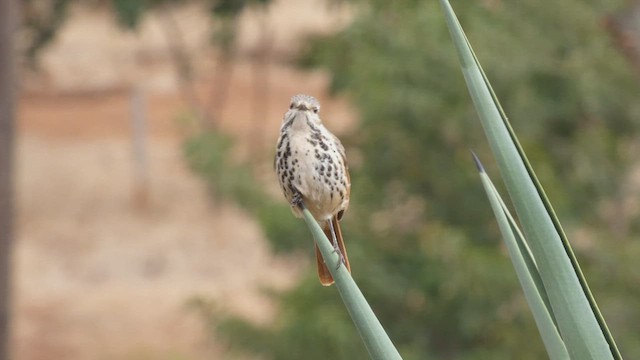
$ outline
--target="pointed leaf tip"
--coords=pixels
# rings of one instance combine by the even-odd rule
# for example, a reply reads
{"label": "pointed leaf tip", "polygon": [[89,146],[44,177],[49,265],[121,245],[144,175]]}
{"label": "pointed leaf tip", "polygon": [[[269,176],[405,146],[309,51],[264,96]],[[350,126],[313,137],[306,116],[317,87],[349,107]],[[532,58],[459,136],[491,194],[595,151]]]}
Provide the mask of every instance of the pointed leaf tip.
{"label": "pointed leaf tip", "polygon": [[471,153],[475,164],[477,168],[480,173],[485,173],[484,167],[483,166],[479,159],[473,150],[470,150]]}

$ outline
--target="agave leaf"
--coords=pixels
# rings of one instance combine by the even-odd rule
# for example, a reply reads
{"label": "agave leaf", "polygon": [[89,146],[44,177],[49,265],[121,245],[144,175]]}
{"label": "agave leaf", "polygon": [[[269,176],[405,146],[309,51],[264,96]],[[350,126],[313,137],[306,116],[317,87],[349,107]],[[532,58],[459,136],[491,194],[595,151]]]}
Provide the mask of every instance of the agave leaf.
{"label": "agave leaf", "polygon": [[521,223],[535,260],[557,322],[559,331],[572,358],[581,359],[612,359],[617,350],[614,342],[608,342],[606,325],[602,326],[581,283],[579,276],[562,241],[562,237],[553,220],[554,214],[548,210],[535,182],[517,147],[507,126],[508,121],[503,112],[484,75],[467,39],[448,1],[441,0],[448,26],[461,63],[464,77],[484,130]]}
{"label": "agave leaf", "polygon": [[517,245],[522,255],[528,269],[544,303],[548,310],[554,323],[557,327],[557,322],[553,313],[553,309],[550,304],[550,302],[536,263],[530,248],[522,232],[513,216],[501,197],[500,198],[499,193],[492,182],[489,182],[494,192],[498,195],[498,199],[500,204],[512,230],[514,234]]}
{"label": "agave leaf", "polygon": [[468,39],[465,34],[465,40],[482,75],[484,81],[499,111],[503,121],[534,185],[559,235],[566,252],[577,275],[581,286],[586,296],[599,324],[613,355],[615,360],[622,360],[621,354],[595,299],[588,284],[567,237],[554,209],[534,171],[499,101],[470,44]]}
{"label": "agave leaf", "polygon": [[506,246],[527,300],[550,358],[554,360],[564,360],[569,359],[569,355],[555,323],[545,290],[541,283],[537,268],[525,240],[505,206],[499,194],[477,158],[474,155],[483,186],[486,192],[495,215]]}
{"label": "agave leaf", "polygon": [[349,273],[343,265],[338,266],[341,261],[338,255],[320,227],[308,210],[304,208],[303,213],[304,219],[313,235],[314,239],[320,250],[330,272],[334,279],[335,284],[346,307],[369,353],[371,359],[380,360],[401,360],[402,358],[387,334],[360,290]]}

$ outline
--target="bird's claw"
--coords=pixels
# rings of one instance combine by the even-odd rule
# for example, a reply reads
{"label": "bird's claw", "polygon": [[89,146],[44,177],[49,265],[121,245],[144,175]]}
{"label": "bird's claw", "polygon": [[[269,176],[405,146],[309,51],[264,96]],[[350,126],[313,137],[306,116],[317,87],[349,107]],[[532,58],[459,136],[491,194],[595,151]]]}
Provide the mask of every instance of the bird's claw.
{"label": "bird's claw", "polygon": [[336,270],[340,268],[341,265],[345,265],[346,267],[346,260],[344,256],[337,245],[334,245],[334,251],[333,249],[332,253],[337,253],[340,259],[337,264]]}
{"label": "bird's claw", "polygon": [[296,191],[293,196],[291,201],[292,205],[302,210],[304,209],[304,205],[301,193]]}

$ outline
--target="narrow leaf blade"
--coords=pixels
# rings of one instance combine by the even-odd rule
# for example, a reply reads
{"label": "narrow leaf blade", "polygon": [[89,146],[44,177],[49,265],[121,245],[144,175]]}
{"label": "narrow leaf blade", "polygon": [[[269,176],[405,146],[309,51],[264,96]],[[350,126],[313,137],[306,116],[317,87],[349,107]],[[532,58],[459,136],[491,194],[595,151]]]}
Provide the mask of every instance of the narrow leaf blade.
{"label": "narrow leaf blade", "polygon": [[338,255],[320,227],[308,210],[304,208],[303,213],[303,217],[313,235],[314,239],[320,250],[330,272],[333,277],[342,299],[353,321],[357,328],[370,355],[371,359],[378,360],[401,360],[402,358],[387,334],[360,290],[349,273],[343,265],[337,266],[341,261]]}
{"label": "narrow leaf blade", "polygon": [[465,39],[468,46],[481,73],[485,83],[497,107],[505,125],[530,177],[533,182],[556,229],[573,267],[578,277],[581,286],[585,294],[594,313],[615,360],[622,360],[621,354],[595,299],[588,284],[562,226],[551,203],[548,198],[529,161],[499,101],[470,44],[468,39],[465,34]]}
{"label": "narrow leaf blade", "polygon": [[556,360],[565,360],[570,358],[565,345],[559,333],[548,305],[543,298],[546,294],[543,287],[536,283],[533,277],[540,277],[537,273],[537,269],[532,261],[528,263],[526,259],[528,255],[526,250],[519,246],[516,234],[512,229],[513,226],[504,210],[500,197],[487,174],[481,170],[480,175],[483,186],[486,192],[495,215],[505,243],[517,275],[524,292],[525,296],[533,314],[544,344],[551,359]]}
{"label": "narrow leaf blade", "polygon": [[520,219],[527,239],[535,258],[563,339],[572,358],[583,359],[612,359],[612,351],[588,299],[582,287],[575,269],[562,243],[561,237],[509,133],[497,102],[489,88],[478,63],[459,23],[448,1],[441,0],[448,26],[462,66],[463,74],[486,135],[498,163],[501,173]]}

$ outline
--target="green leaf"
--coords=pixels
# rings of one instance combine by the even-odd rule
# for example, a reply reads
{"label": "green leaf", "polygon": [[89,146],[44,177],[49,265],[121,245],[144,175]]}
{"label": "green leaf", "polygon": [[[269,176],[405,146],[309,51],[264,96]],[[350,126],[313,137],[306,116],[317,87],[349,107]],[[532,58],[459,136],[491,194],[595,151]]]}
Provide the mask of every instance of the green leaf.
{"label": "green leaf", "polygon": [[531,255],[525,240],[507,209],[490,179],[475,156],[482,183],[495,215],[506,246],[528,303],[530,307],[548,353],[551,359],[570,359],[565,345],[559,333],[553,317],[552,310],[547,298],[546,292],[542,286],[535,262]]}
{"label": "green leaf", "polygon": [[320,250],[330,272],[334,279],[335,284],[346,307],[370,355],[371,359],[384,360],[402,359],[400,355],[350,274],[346,267],[341,265],[341,261],[338,255],[320,227],[308,210],[304,208],[303,213],[304,219],[313,235],[314,239]]}
{"label": "green leaf", "polygon": [[519,151],[515,135],[509,128],[508,121],[501,109],[498,102],[448,1],[441,0],[450,32],[460,60],[464,77],[484,130],[522,225],[533,254],[555,315],[560,333],[572,358],[581,359],[604,359],[621,358],[613,340],[586,286],[586,282],[582,282],[577,262],[573,262],[571,258],[572,254],[563,243],[564,234],[558,228],[559,222],[554,221],[555,216],[530,167],[526,163],[526,157]]}
{"label": "green leaf", "polygon": [[[514,234],[517,245],[537,289],[546,307],[549,312],[554,323],[557,328],[557,322],[545,288],[536,263],[530,248],[525,238],[516,221],[510,212],[510,211],[500,196],[498,191],[492,182],[490,182],[493,192],[497,194],[499,202],[512,230]],[[479,165],[479,160],[477,162]]]}
{"label": "green leaf", "polygon": [[136,28],[139,23],[143,13],[145,9],[145,2],[142,0],[114,0],[112,3],[117,17],[118,23],[122,26],[128,29],[132,29]]}

